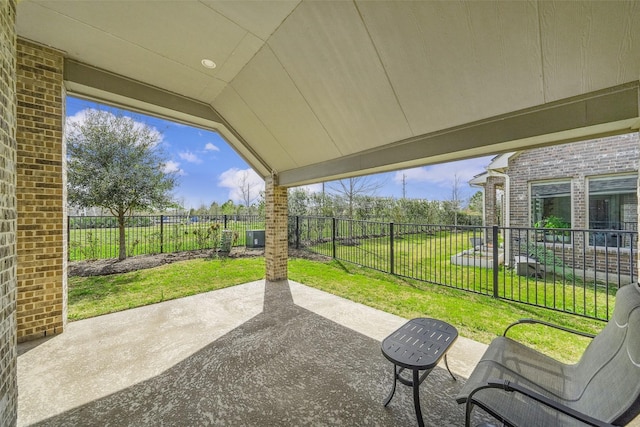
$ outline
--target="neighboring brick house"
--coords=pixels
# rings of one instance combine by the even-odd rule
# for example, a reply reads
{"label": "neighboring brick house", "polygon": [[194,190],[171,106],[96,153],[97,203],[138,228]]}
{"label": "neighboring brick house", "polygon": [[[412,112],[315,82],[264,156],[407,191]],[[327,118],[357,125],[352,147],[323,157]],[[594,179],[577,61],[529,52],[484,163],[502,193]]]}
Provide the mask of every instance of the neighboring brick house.
{"label": "neighboring brick house", "polygon": [[[637,248],[637,238],[624,231],[637,231],[638,196],[637,191],[640,144],[639,134],[635,132],[627,134],[533,149],[499,155],[493,158],[486,172],[473,178],[469,184],[484,188],[484,221],[486,226],[495,225],[523,228],[541,227],[551,216],[568,228],[586,230],[622,230],[622,232],[595,232],[573,233],[571,240],[562,250],[571,252],[617,248]],[[616,257],[625,251],[616,251]]]}
{"label": "neighboring brick house", "polygon": [[496,156],[488,167],[487,172],[474,178],[470,184],[485,187],[485,225],[497,224],[495,187],[504,190],[504,221],[501,225],[513,227],[532,227],[538,222],[552,215],[563,219],[571,228],[588,229],[610,229],[637,230],[637,181],[640,152],[640,140],[637,132],[623,135],[539,148]]}

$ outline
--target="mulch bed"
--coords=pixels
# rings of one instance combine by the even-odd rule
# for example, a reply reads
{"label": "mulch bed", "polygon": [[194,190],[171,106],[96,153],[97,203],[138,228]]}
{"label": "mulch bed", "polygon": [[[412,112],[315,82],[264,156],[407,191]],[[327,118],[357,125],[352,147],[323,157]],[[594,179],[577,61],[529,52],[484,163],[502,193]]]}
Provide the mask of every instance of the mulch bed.
{"label": "mulch bed", "polygon": [[[68,276],[82,276],[84,277],[117,274],[157,267],[165,264],[199,258],[211,258],[216,256],[230,258],[259,257],[264,255],[264,249],[249,249],[241,247],[239,248],[233,248],[231,252],[227,254],[217,253],[212,250],[196,250],[165,254],[145,255],[133,256],[121,261],[114,259],[105,259],[85,261],[70,262],[68,266]],[[318,261],[329,261],[331,258],[303,250],[289,249],[289,257],[303,258]]]}

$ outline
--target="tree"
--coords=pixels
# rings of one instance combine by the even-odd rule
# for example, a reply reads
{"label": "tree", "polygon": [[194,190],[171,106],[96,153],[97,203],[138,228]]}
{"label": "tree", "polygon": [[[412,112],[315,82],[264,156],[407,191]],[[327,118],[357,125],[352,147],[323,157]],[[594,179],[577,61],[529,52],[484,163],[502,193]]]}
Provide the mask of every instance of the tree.
{"label": "tree", "polygon": [[221,211],[221,209],[218,203],[214,201],[215,202],[212,202],[209,208],[208,213],[211,215],[220,215]]}
{"label": "tree", "polygon": [[88,110],[84,122],[68,123],[67,143],[68,157],[68,198],[71,203],[81,207],[101,207],[107,209],[113,216],[117,217],[119,229],[119,261],[126,258],[126,248],[125,227],[126,219],[136,210],[161,209],[169,205],[171,201],[171,190],[175,187],[177,175],[164,171],[165,159],[158,146],[161,136],[155,129],[135,121],[131,118],[101,110]]}
{"label": "tree", "polygon": [[235,214],[236,210],[234,203],[230,198],[229,200],[223,203],[220,208],[223,215],[231,215]]}
{"label": "tree", "polygon": [[289,215],[294,216],[302,216],[308,214],[309,194],[302,188],[289,188],[288,191],[288,211]]}
{"label": "tree", "polygon": [[339,180],[336,184],[331,186],[331,189],[345,200],[347,204],[347,215],[349,219],[354,219],[354,213],[355,203],[358,197],[370,195],[374,195],[376,191],[382,187],[383,183],[373,180],[369,177],[353,177],[350,178]]}
{"label": "tree", "polygon": [[468,209],[472,212],[475,213],[482,214],[483,210],[483,195],[482,191],[478,191],[473,195],[472,195],[469,201]]}
{"label": "tree", "polygon": [[450,202],[453,213],[454,219],[454,225],[457,226],[458,224],[458,213],[460,210],[462,200],[461,179],[457,173],[455,173],[453,178],[452,187],[452,196]]}
{"label": "tree", "polygon": [[[373,194],[384,185],[380,182],[375,181],[368,177],[353,177],[351,178],[339,180],[335,186],[331,187],[333,191],[342,197],[347,203],[347,215],[349,219],[354,220],[354,213],[355,203],[358,198]],[[358,244],[357,240],[354,238],[353,221],[349,221],[348,226],[348,239],[342,242],[347,245],[354,245]]]}
{"label": "tree", "polygon": [[242,200],[248,211],[253,202],[255,202],[259,195],[259,189],[255,190],[258,185],[255,181],[252,180],[250,174],[249,170],[245,170],[240,173],[238,177],[238,185]]}

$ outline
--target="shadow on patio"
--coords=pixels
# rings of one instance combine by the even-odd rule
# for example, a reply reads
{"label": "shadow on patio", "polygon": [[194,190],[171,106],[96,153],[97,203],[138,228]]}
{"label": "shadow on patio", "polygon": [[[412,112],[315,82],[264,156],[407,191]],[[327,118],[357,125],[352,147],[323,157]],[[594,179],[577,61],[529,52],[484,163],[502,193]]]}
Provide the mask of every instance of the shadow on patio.
{"label": "shadow on patio", "polygon": [[[411,389],[400,385],[387,409],[382,404],[392,383],[392,364],[381,355],[380,341],[407,320],[292,282],[267,283],[260,281],[217,291],[72,323],[61,336],[19,345],[18,365],[19,407],[18,425],[84,425],[168,425],[185,426],[208,425],[257,426],[343,425],[348,426],[416,426]],[[421,399],[426,426],[464,425],[463,409],[455,403],[454,397],[486,347],[460,337],[449,353],[449,364],[460,380],[454,382],[443,367],[436,368],[421,386]]]}

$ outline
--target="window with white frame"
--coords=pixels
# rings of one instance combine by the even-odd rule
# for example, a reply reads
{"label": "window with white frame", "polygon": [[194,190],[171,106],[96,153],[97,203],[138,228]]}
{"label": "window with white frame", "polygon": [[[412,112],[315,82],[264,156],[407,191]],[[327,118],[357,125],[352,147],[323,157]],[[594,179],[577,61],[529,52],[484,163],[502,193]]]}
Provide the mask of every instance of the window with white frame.
{"label": "window with white frame", "polygon": [[571,225],[571,184],[570,180],[562,180],[564,181],[543,182],[531,183],[531,212],[532,226],[537,227],[544,227],[545,222],[552,218],[558,222],[562,222],[568,229]]}
{"label": "window with white frame", "polygon": [[[637,220],[638,216],[637,205],[637,175],[624,175],[620,176],[596,177],[588,179],[588,216],[590,229],[637,231]],[[631,235],[623,232],[605,232],[601,233],[591,233],[590,244],[594,246],[600,246],[623,247],[628,246],[631,240]]]}

